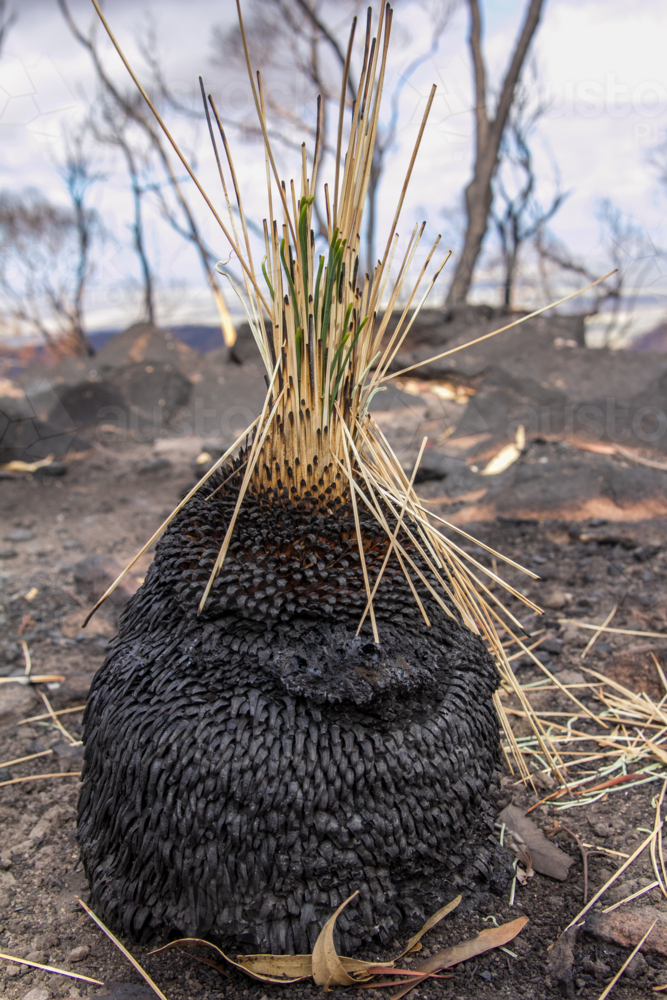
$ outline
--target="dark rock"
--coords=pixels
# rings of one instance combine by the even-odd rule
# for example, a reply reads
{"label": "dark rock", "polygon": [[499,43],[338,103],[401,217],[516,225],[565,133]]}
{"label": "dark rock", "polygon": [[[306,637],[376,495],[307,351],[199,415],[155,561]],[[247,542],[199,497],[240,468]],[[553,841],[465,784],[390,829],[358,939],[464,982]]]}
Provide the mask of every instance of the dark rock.
{"label": "dark rock", "polygon": [[59,703],[85,701],[87,697],[94,677],[94,672],[84,674],[78,674],[67,677],[60,687],[57,693],[57,699]]}
{"label": "dark rock", "polygon": [[90,949],[88,945],[79,945],[71,949],[67,954],[67,960],[72,963],[77,963],[85,960],[90,955]]}
{"label": "dark rock", "polygon": [[416,484],[432,480],[439,480],[449,477],[473,479],[475,475],[468,468],[463,460],[449,456],[435,449],[425,449],[415,477]]}
{"label": "dark rock", "polygon": [[[98,555],[87,557],[74,566],[74,581],[77,587],[86,598],[92,602],[96,602],[105,592],[122,572],[123,568],[117,561],[107,556]],[[106,602],[115,607],[124,607],[139,587],[138,581],[132,575],[128,574],[109,597]]]}
{"label": "dark rock", "polygon": [[58,401],[49,415],[49,421],[56,426],[61,426],[65,430],[81,430],[94,428],[103,423],[110,412],[122,411],[125,406],[125,400],[117,388],[108,382],[96,380],[87,380],[74,385],[58,386],[55,390]]}
{"label": "dark rock", "polygon": [[154,363],[149,365],[141,364],[128,365],[116,371],[113,376],[113,384],[118,388],[133,411],[151,416],[155,408],[161,411],[167,421],[174,415],[178,408],[186,405],[190,397],[192,386],[189,380],[172,365]]}
{"label": "dark rock", "polygon": [[667,956],[667,915],[652,906],[641,906],[632,908],[622,907],[608,913],[600,912],[588,913],[585,924],[586,932],[604,941],[626,948],[634,948],[650,928],[654,921],[658,921],[641,949],[646,953]]}
{"label": "dark rock", "polygon": [[641,952],[638,952],[633,958],[622,975],[629,980],[634,981],[647,973],[650,968],[646,960]]}
{"label": "dark rock", "polygon": [[83,761],[83,744],[74,745],[61,741],[52,746],[54,754],[58,757],[58,762],[59,766],[64,772],[80,766]]}
{"label": "dark rock", "polygon": [[199,369],[202,359],[199,353],[178,339],[170,330],[157,328],[147,323],[137,323],[111,338],[100,348],[95,357],[95,366],[98,373],[108,375],[117,369],[132,365],[167,365],[189,376]]}
{"label": "dark rock", "polygon": [[151,473],[168,470],[172,468],[172,462],[166,458],[162,457],[147,462],[141,466],[137,470],[139,474]]}
{"label": "dark rock", "polygon": [[589,959],[585,959],[582,964],[583,970],[586,972],[591,974],[598,980],[604,979],[611,975],[611,967],[599,959],[595,961]]}
{"label": "dark rock", "polygon": [[46,465],[41,466],[36,470],[34,474],[41,477],[59,477],[65,475],[68,470],[67,466],[63,463],[54,461]]}
{"label": "dark rock", "polygon": [[250,327],[249,323],[241,323],[236,329],[237,338],[235,343],[231,348],[223,347],[211,353],[218,359],[241,366],[251,364],[263,366],[258,348]]}
{"label": "dark rock", "polygon": [[645,546],[638,546],[632,553],[633,556],[637,561],[642,562],[650,560],[656,556],[662,549],[662,546],[658,545],[652,546],[649,545]]}
{"label": "dark rock", "polygon": [[545,651],[552,654],[561,654],[564,645],[563,640],[554,638],[549,638],[542,643],[540,648]]}
{"label": "dark rock", "polygon": [[50,456],[61,461],[69,451],[84,452],[91,446],[74,435],[74,427],[65,430],[60,426],[39,419],[35,416],[10,416],[0,411],[0,465],[15,461],[22,461],[30,464]]}
{"label": "dark rock", "polygon": [[548,954],[547,967],[547,972],[553,982],[557,985],[560,995],[567,1000],[574,1000],[574,980],[573,975],[574,951],[579,929],[575,927],[564,932],[553,944]]}
{"label": "dark rock", "polygon": [[16,558],[18,555],[17,551],[12,549],[0,549],[0,560],[6,560]]}

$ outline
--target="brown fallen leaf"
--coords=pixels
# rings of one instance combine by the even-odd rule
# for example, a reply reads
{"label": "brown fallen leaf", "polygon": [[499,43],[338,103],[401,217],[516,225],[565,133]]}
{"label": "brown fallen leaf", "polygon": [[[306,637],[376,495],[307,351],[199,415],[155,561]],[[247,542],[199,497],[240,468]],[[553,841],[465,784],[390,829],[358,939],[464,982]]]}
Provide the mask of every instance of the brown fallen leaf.
{"label": "brown fallen leaf", "polygon": [[[462,897],[458,896],[432,915],[409,941],[404,952],[392,960],[371,962],[338,955],[332,938],[337,918],[348,903],[357,896],[357,892],[343,902],[322,928],[311,955],[277,955],[263,954],[237,955],[235,960],[226,955],[217,945],[199,938],[184,938],[173,941],[149,953],[154,954],[171,949],[199,945],[210,947],[228,963],[255,979],[264,982],[280,984],[290,984],[312,977],[316,983],[327,990],[333,985],[360,985],[378,976],[399,975],[424,979],[423,975],[413,970],[396,968],[396,963],[409,952],[419,948],[421,937],[458,906]],[[207,964],[220,968],[215,961],[198,958]],[[379,982],[378,986],[396,985]]]}
{"label": "brown fallen leaf", "polygon": [[333,985],[353,985],[354,979],[348,974],[337,953],[333,938],[333,933],[338,916],[351,900],[358,895],[359,889],[354,894],[343,902],[325,924],[319,934],[312,953],[312,974],[314,982],[318,985],[323,986],[326,992]]}
{"label": "brown fallen leaf", "polygon": [[446,916],[458,907],[463,897],[460,894],[452,900],[429,918],[424,924],[420,931],[409,940],[405,949],[399,956],[397,960],[422,948],[420,942],[423,935],[435,926]]}
{"label": "brown fallen leaf", "polygon": [[502,925],[481,931],[477,937],[446,949],[437,953],[420,965],[416,966],[415,971],[423,973],[422,978],[414,980],[400,992],[392,996],[391,1000],[399,1000],[418,984],[435,973],[452,967],[495,948],[504,946],[516,937],[527,923],[529,918],[524,916]]}
{"label": "brown fallen leaf", "polygon": [[196,938],[183,938],[170,942],[148,954],[156,954],[171,949],[194,944],[206,946],[213,949],[227,962],[253,978],[266,982],[287,984],[297,982],[311,976],[312,972],[312,961],[310,955],[257,955],[237,956],[237,962],[225,954],[219,947],[208,941]]}
{"label": "brown fallen leaf", "polygon": [[532,867],[541,874],[561,880],[566,880],[569,868],[574,859],[548,840],[538,826],[525,816],[523,810],[511,804],[501,811],[497,822],[506,826],[507,830],[516,835],[527,850]]}

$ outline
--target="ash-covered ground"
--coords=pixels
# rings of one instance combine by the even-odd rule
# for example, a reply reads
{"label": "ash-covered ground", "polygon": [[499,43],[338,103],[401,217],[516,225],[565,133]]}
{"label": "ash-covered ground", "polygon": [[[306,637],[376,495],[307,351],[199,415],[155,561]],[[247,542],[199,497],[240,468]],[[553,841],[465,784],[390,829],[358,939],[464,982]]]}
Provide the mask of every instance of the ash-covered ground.
{"label": "ash-covered ground", "polygon": [[[112,983],[140,984],[140,977],[76,904],[76,895],[87,898],[75,835],[75,809],[81,752],[49,718],[22,724],[22,720],[47,713],[41,690],[55,710],[81,707],[116,624],[118,612],[145,574],[152,554],[142,556],[115,602],[98,613],[84,632],[80,625],[92,601],[152,533],[210,460],[232,442],[261,406],[264,382],[250,343],[242,338],[234,361],[224,349],[202,357],[166,333],[141,329],[110,342],[91,362],[27,366],[0,404],[4,415],[1,462],[50,460],[43,472],[4,471],[0,486],[0,678],[25,672],[24,642],[32,660],[32,675],[64,678],[42,684],[0,684],[0,783],[39,773],[64,775],[0,786],[0,952]],[[659,701],[665,693],[655,661],[667,672],[667,492],[667,355],[586,350],[576,320],[535,321],[411,373],[376,398],[373,413],[407,468],[411,468],[424,435],[430,437],[417,487],[429,510],[539,574],[535,581],[498,562],[500,574],[545,609],[544,616],[532,616],[518,601],[509,604],[528,632],[544,629],[535,654],[565,685],[584,685],[586,666]],[[629,925],[657,917],[658,928],[613,993],[621,999],[647,996],[667,979],[667,902],[656,888],[602,918],[603,909],[655,880],[647,850],[592,911],[574,943],[570,971],[555,968],[549,949],[583,904],[583,864],[575,838],[605,851],[589,856],[589,892],[601,886],[653,828],[659,780],[633,789],[611,788],[594,805],[558,812],[554,804],[543,803],[529,815],[574,860],[563,882],[539,874],[517,889],[515,903],[489,895],[472,910],[463,906],[426,937],[418,959],[491,926],[525,913],[531,920],[507,952],[493,951],[456,968],[453,978],[421,983],[411,996],[454,998],[597,996],[628,955]],[[253,981],[230,969],[228,976],[176,951],[148,957],[148,947],[132,950],[170,999],[319,996],[322,989],[309,985],[273,986]],[[102,995],[128,998],[154,994],[97,986],[1,961],[0,993],[12,1000]],[[429,316],[394,364],[396,371],[495,327],[479,314],[446,326]],[[510,803],[526,809],[551,793],[549,780],[527,791],[506,769],[498,799],[499,811]],[[581,654],[592,633],[560,622],[563,617],[600,624],[616,605],[613,628],[665,634],[664,639],[605,632],[582,662]],[[542,711],[572,713],[572,703],[554,686],[536,696]],[[539,667],[525,656],[511,662],[525,686],[542,677]],[[57,717],[75,739],[81,734],[80,710]],[[514,734],[526,736],[528,724],[506,699]],[[459,543],[488,567],[492,558],[468,538]],[[602,710],[593,690],[581,687],[581,701],[595,713]],[[493,458],[506,448],[504,471],[485,475]],[[379,959],[399,954],[405,942],[397,944]],[[582,740],[582,754],[598,747]]]}

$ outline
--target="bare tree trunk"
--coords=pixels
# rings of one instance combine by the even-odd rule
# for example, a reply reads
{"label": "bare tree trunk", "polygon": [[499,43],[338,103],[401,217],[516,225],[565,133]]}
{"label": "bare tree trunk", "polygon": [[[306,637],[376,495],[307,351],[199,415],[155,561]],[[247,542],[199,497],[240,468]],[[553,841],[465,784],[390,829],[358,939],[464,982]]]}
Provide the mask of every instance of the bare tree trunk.
{"label": "bare tree trunk", "polygon": [[155,327],[154,287],[152,273],[145,244],[142,208],[141,200],[143,195],[134,159],[128,144],[120,140],[118,142],[125,154],[133,197],[134,211],[134,221],[132,225],[132,232],[134,245],[140,264],[143,281],[144,320]]}
{"label": "bare tree trunk", "polygon": [[469,41],[474,71],[476,110],[476,147],[474,173],[465,193],[468,222],[464,244],[447,297],[446,304],[449,308],[465,304],[476,264],[488,226],[488,220],[493,198],[491,183],[498,161],[500,145],[517,84],[529,46],[538,25],[544,0],[530,0],[525,20],[503,83],[494,118],[489,120],[486,104],[486,69],[481,45],[482,25],[478,0],[468,0],[471,16],[471,23]]}
{"label": "bare tree trunk", "polygon": [[[138,111],[136,106],[124,97],[105,72],[94,42],[82,34],[71,15],[67,0],[56,0],[74,37],[89,51],[100,83],[128,118],[142,128],[158,156],[186,220],[188,228],[184,229],[177,225],[173,216],[167,212],[166,217],[176,230],[195,245],[207,280],[212,291],[220,319],[224,342],[230,347],[236,341],[236,332],[223,295],[217,283],[208,253],[192,212],[169,159],[158,132],[144,114]],[[137,174],[130,172],[135,205],[135,248],[140,258],[144,282],[146,311],[150,322],[154,323],[154,301],[152,276],[143,238],[143,227],[141,223],[141,190],[137,186]],[[117,144],[122,146],[129,164],[131,154],[128,145],[120,140]]]}
{"label": "bare tree trunk", "polygon": [[509,250],[506,262],[506,273],[504,299],[504,305],[507,310],[511,309],[513,302],[514,281],[517,259],[517,254],[515,250]]}

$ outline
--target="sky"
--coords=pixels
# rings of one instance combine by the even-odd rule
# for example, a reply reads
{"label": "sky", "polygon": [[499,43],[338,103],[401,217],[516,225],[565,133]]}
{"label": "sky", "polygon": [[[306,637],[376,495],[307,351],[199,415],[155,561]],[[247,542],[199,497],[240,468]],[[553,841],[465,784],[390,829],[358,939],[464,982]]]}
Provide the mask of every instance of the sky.
{"label": "sky", "polygon": [[[663,55],[667,10],[662,0],[583,0],[548,0],[531,52],[546,110],[532,139],[540,191],[547,202],[553,191],[555,163],[567,197],[551,228],[575,255],[593,269],[605,266],[597,216],[601,199],[608,198],[637,229],[645,260],[629,265],[629,280],[641,286],[644,306],[667,309],[664,261],[649,248],[667,246],[667,191],[649,160],[667,140],[667,72]],[[65,204],[68,198],[57,170],[65,136],[87,112],[96,95],[89,56],[70,35],[55,0],[14,0],[15,18],[0,59],[0,189],[18,190],[31,185],[53,200]],[[461,194],[470,176],[473,150],[473,94],[467,38],[468,14],[464,4],[456,9],[434,54],[402,85],[396,143],[389,149],[380,191],[379,246],[395,205],[431,84],[438,88],[398,230],[408,233],[417,220],[428,219],[427,234],[442,232],[445,243],[453,241],[460,221]],[[232,67],[213,62],[213,27],[231,28],[236,16],[233,0],[106,0],[105,13],[138,73],[147,72],[136,43],[152,25],[163,71],[171,87],[189,101],[201,72],[222,109],[247,99],[247,86]],[[100,210],[111,237],[100,249],[87,300],[88,326],[100,328],[131,322],[137,309],[137,261],[129,248],[131,204],[124,172],[107,158],[101,166],[106,178],[91,189],[89,202]],[[215,314],[195,256],[153,213],[148,226],[149,244],[161,291],[160,306],[164,322],[214,321]],[[430,12],[439,5],[399,0],[385,93],[391,96],[412,60],[429,49],[431,26]],[[526,0],[483,0],[485,53],[491,90],[500,83],[525,11]],[[265,213],[264,160],[261,148],[232,129],[230,137],[247,213],[260,223]],[[198,170],[205,185],[218,198],[214,162],[200,124],[176,118],[170,124],[188,147],[196,150]],[[206,235],[223,260],[229,249],[194,190],[190,196]],[[95,20],[90,0],[70,0],[77,22],[86,30]],[[117,81],[125,83],[127,74],[98,31],[106,65]],[[286,176],[298,176],[299,156],[281,149],[278,156]],[[485,287],[481,294],[488,299],[496,293]]]}

